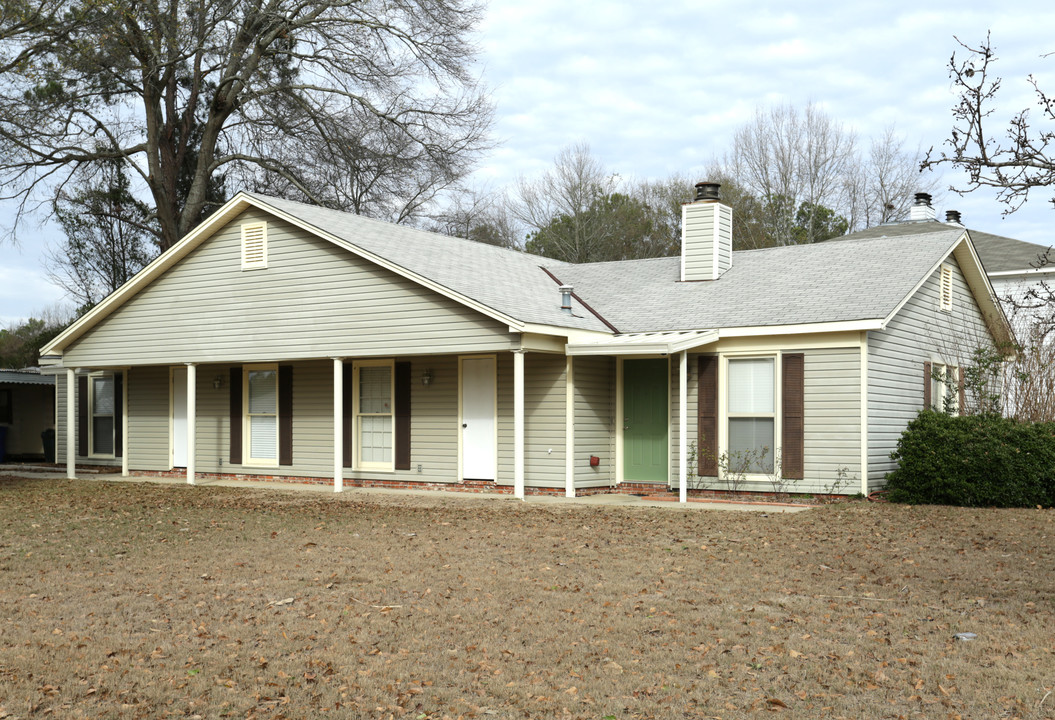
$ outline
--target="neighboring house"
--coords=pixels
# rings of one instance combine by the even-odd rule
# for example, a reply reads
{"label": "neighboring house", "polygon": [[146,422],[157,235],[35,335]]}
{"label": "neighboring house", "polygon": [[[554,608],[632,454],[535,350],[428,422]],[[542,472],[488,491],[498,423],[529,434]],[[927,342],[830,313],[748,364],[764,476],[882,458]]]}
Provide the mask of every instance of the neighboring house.
{"label": "neighboring house", "polygon": [[55,426],[55,377],[40,374],[39,368],[28,368],[21,370],[0,370],[0,461],[25,460],[39,460],[44,458],[42,432]]}
{"label": "neighboring house", "polygon": [[801,492],[822,492],[844,478],[854,482],[842,492],[868,492],[882,486],[899,433],[927,400],[932,366],[946,363],[948,348],[985,337],[1000,343],[1011,335],[967,232],[958,227],[921,235],[732,252],[731,209],[717,201],[717,185],[699,184],[697,200],[684,206],[682,257],[576,265],[274,198],[241,192],[180,242],[45,347],[43,360],[57,375],[59,454],[72,478],[75,462],[119,465],[126,472],[229,474],[353,485],[507,487],[515,493],[630,491],[719,484],[720,454],[751,455],[754,463],[742,489],[768,491],[773,474],[782,475]]}
{"label": "neighboring house", "polygon": [[[972,229],[968,232],[992,286],[1014,326],[1016,333],[1021,341],[1026,341],[1038,321],[1047,320],[1046,329],[1050,324],[1054,308],[1044,308],[1035,313],[1026,308],[1016,308],[1013,301],[1022,302],[1030,289],[1040,290],[1042,282],[1055,289],[1055,251],[1050,255],[1050,264],[1042,264],[1041,259],[1051,246],[1044,246]],[[964,228],[959,211],[945,211],[946,222],[938,221],[931,205],[931,195],[917,192],[909,220],[880,225],[833,239],[839,240],[856,239],[889,238],[946,231]]]}

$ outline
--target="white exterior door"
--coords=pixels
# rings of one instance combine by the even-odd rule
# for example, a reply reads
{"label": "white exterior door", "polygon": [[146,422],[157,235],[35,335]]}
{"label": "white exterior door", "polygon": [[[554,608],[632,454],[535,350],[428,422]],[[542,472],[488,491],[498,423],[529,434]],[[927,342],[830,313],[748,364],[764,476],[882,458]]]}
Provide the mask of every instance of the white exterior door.
{"label": "white exterior door", "polygon": [[496,480],[496,359],[492,357],[479,358],[464,358],[461,362],[461,475],[462,479],[479,480]]}
{"label": "white exterior door", "polygon": [[172,369],[171,375],[172,383],[171,396],[172,400],[171,433],[172,463],[173,467],[185,468],[187,464],[187,368],[180,366]]}

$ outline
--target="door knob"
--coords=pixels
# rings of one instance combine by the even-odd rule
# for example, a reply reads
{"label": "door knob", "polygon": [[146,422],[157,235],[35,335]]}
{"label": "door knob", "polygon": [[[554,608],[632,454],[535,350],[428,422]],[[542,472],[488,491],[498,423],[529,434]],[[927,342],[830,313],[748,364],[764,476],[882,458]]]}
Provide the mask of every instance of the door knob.
{"label": "door knob", "polygon": [[463,423],[462,426],[463,430],[465,428],[467,428],[467,423]]}

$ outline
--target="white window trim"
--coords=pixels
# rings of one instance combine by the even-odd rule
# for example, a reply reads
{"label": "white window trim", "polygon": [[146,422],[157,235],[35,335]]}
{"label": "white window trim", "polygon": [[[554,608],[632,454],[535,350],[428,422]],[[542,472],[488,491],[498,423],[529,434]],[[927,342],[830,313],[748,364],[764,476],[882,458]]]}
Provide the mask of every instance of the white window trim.
{"label": "white window trim", "polygon": [[[93,372],[88,375],[88,416],[87,420],[88,444],[88,457],[106,459],[116,459],[116,428],[117,416],[116,409],[118,400],[116,392],[116,383],[114,379],[115,374],[111,372]],[[94,379],[110,377],[114,384],[114,395],[115,411],[109,415],[113,418],[111,444],[115,451],[108,454],[95,452],[95,438],[94,419],[96,415],[94,409],[95,402],[94,397]]]}
{"label": "white window trim", "polygon": [[[242,270],[267,269],[268,265],[268,242],[267,221],[250,223],[242,223],[240,227],[241,267]],[[258,228],[261,233],[261,259],[256,261],[247,261],[246,254],[246,239],[247,233],[257,230]]]}
{"label": "white window trim", "polygon": [[950,266],[944,264],[940,266],[939,281],[939,298],[940,310],[944,312],[950,312],[953,307],[953,272]]}
{"label": "white window trim", "polygon": [[[278,467],[279,463],[278,457],[282,440],[279,419],[279,391],[278,364],[251,364],[243,366],[242,377],[242,421],[243,425],[242,442],[242,464],[248,466],[271,467]],[[269,371],[274,371],[275,383],[276,409],[274,414],[276,427],[276,450],[274,458],[251,458],[252,439],[249,406],[249,376],[251,371]]]}
{"label": "white window trim", "polygon": [[[960,402],[959,383],[961,378],[962,368],[935,362],[931,368],[932,375],[931,382],[931,408],[942,413],[946,413],[946,405],[945,401],[946,393],[951,392],[948,414],[954,416],[960,416]],[[953,383],[951,387],[948,382],[949,373],[953,373]]]}
{"label": "white window trim", "polygon": [[[394,370],[395,360],[391,358],[372,360],[358,360],[353,362],[353,432],[354,436],[353,455],[353,466],[354,470],[372,471],[395,472],[394,464],[396,441],[396,433],[394,407],[395,403],[395,374]],[[392,420],[392,438],[391,461],[387,463],[367,462],[362,462],[362,428],[360,408],[360,370],[364,367],[390,367],[390,412],[386,414],[370,413],[370,417],[382,417],[387,415]]]}
{"label": "white window trim", "polygon": [[[743,352],[719,353],[718,402],[718,454],[728,453],[729,441],[728,420],[732,417],[765,417],[759,414],[730,414],[728,410],[729,404],[728,382],[729,376],[729,361],[740,359],[772,359],[774,363],[774,446],[771,450],[775,461],[774,470],[782,469],[777,464],[781,459],[782,417],[782,351],[768,352]],[[767,482],[771,479],[769,474],[748,473],[744,475],[745,482]],[[725,481],[725,475],[719,466],[718,473],[719,481]]]}

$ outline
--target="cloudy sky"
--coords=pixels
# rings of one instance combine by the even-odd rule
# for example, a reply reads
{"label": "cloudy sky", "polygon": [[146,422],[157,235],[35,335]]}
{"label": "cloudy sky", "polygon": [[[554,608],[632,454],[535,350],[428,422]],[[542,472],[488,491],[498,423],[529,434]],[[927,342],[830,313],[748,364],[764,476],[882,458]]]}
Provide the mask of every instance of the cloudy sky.
{"label": "cloudy sky", "polygon": [[[799,108],[812,101],[867,141],[892,123],[913,147],[939,145],[948,134],[955,97],[946,67],[959,39],[977,45],[990,30],[1004,84],[1000,108],[1004,113],[1035,105],[1026,78],[1031,73],[1055,93],[1055,50],[1055,5],[1045,0],[1021,0],[997,11],[990,0],[903,2],[899,0],[795,3],[667,0],[663,2],[536,0],[491,0],[479,35],[481,76],[492,90],[497,112],[495,135],[500,145],[483,163],[476,177],[478,185],[502,189],[519,174],[532,175],[546,169],[563,146],[583,140],[609,168],[628,178],[660,178],[679,171],[694,176],[729,144],[736,128],[752,118],[756,108],[787,102]],[[55,231],[28,225],[20,234],[21,246],[0,245],[0,326],[62,301],[62,292],[49,283],[41,265],[42,248]],[[962,198],[948,193],[937,205],[940,218],[946,209],[959,209],[969,227],[1045,244],[1055,242],[1051,227],[1055,214],[1044,192],[1036,195],[1024,209],[1004,219],[992,192],[981,192]],[[7,222],[11,210],[0,205],[0,224]]]}

